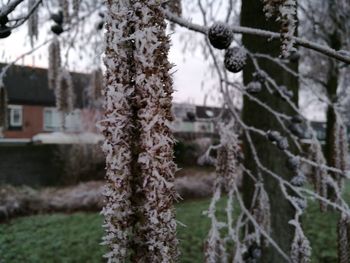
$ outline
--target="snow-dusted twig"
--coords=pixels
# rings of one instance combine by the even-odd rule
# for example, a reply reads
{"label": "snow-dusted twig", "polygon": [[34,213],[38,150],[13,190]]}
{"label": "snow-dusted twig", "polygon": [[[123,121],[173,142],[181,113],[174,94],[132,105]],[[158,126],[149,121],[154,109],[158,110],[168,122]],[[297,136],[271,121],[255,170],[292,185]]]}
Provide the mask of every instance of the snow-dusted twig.
{"label": "snow-dusted twig", "polygon": [[[296,37],[290,38],[295,41],[296,44],[305,48],[311,49],[315,51],[348,64],[350,64],[350,56],[345,55],[329,47],[312,42],[305,39]],[[263,37],[270,39],[279,39],[281,34],[277,33],[259,29],[255,29],[246,27],[238,26],[230,26],[231,30],[235,33],[240,34],[244,34],[255,35]],[[201,33],[206,35],[208,31],[207,27],[195,24],[186,19],[177,17],[177,16],[170,13],[171,12],[166,12],[167,19],[181,26],[188,28],[188,29],[196,32]]]}

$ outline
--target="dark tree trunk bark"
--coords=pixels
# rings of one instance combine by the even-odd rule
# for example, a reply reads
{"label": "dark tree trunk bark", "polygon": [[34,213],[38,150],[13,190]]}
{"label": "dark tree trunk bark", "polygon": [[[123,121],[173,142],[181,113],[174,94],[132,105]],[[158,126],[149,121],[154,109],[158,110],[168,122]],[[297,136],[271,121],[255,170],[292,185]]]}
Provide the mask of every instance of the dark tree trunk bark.
{"label": "dark tree trunk bark", "polygon": [[[332,106],[328,106],[327,108],[326,123],[327,121],[326,132],[326,140],[324,152],[327,163],[329,166],[336,167],[335,156],[336,156],[334,144],[336,138],[335,137],[334,130],[336,127],[336,116],[334,108]],[[331,60],[330,65],[327,82],[327,94],[330,101],[334,102],[337,98],[337,94],[339,71],[337,61]],[[341,48],[340,37],[338,34],[334,33],[329,36],[329,44],[332,49],[338,50]]]}
{"label": "dark tree trunk bark", "polygon": [[[289,254],[294,233],[293,227],[287,223],[294,216],[294,210],[290,204],[284,198],[277,181],[267,174],[263,174],[265,188],[269,196],[271,208],[271,236],[279,245],[286,254]],[[286,158],[278,148],[262,136],[251,133],[252,139],[257,151],[262,164],[272,171],[286,179],[290,179],[292,176],[291,172],[285,167]],[[272,19],[267,21],[263,12],[263,6],[262,1],[252,0],[243,0],[241,10],[241,25],[278,32],[280,26]],[[282,135],[285,135],[274,116],[255,103],[244,97],[244,104],[242,114],[243,121],[247,124],[265,130],[275,130],[280,131]],[[268,73],[276,82],[277,84],[286,86],[289,90],[293,91],[294,95],[292,100],[297,104],[298,100],[298,79],[283,70],[275,64],[265,59],[258,60],[261,69]],[[249,51],[268,54],[274,57],[278,57],[280,52],[280,42],[267,40],[257,36],[243,35],[243,44]],[[276,110],[291,115],[295,114],[287,102],[276,96],[269,93],[265,86],[263,91],[256,96],[261,100],[266,103]],[[278,253],[277,251],[271,247],[263,248],[263,254],[260,262],[269,263],[280,263],[285,261]],[[243,194],[245,203],[247,207],[251,207],[251,201],[254,188],[254,184],[248,176],[244,176],[243,183]],[[245,166],[257,175],[257,168],[247,141],[244,137]],[[243,78],[245,86],[252,80],[252,75],[255,71],[253,64],[249,61],[243,72]],[[290,64],[294,70],[298,71],[298,62],[294,62]]]}

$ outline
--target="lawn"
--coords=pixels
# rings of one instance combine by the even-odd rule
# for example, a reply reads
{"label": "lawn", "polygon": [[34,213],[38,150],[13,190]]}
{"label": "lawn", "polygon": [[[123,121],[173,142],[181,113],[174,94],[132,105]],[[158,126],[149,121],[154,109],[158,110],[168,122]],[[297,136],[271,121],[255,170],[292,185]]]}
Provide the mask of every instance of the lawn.
{"label": "lawn", "polygon": [[[0,251],[1,263],[10,263],[67,262],[104,262],[102,256],[104,252],[104,248],[99,244],[104,231],[101,229],[102,218],[98,213],[77,213],[69,215],[64,214],[42,215],[34,216],[15,219],[7,224],[0,225]],[[177,219],[188,226],[186,227],[179,226],[178,231],[181,247],[181,262],[188,263],[203,262],[203,243],[209,227],[209,220],[201,213],[208,208],[209,200],[195,200],[197,201],[184,202],[177,205]],[[314,257],[313,262],[322,263],[331,263],[336,262],[336,215],[331,213],[325,214],[321,214],[318,210],[317,203],[308,207],[309,213],[304,217],[307,233],[314,247],[313,253]],[[222,201],[220,205],[220,209],[219,213],[223,214],[224,202]]]}

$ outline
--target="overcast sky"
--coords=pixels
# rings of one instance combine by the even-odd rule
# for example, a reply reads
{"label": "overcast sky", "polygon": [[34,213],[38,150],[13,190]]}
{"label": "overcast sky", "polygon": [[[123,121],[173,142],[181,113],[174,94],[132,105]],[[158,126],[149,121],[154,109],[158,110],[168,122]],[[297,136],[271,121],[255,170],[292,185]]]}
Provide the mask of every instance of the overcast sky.
{"label": "overcast sky", "polygon": [[[206,93],[203,89],[202,82],[205,82],[204,90],[208,90],[215,83],[208,78],[207,62],[203,58],[201,54],[198,50],[194,53],[189,51],[185,52],[183,51],[184,43],[182,42],[180,33],[172,34],[172,45],[169,56],[170,61],[177,66],[173,69],[175,71],[174,78],[175,87],[174,100],[178,102],[189,102],[198,104],[202,104]],[[11,62],[20,55],[30,50],[29,40],[26,31],[27,27],[24,25],[21,29],[16,31],[8,38],[0,40],[1,62]],[[46,45],[37,51],[32,55],[26,56],[25,59],[19,61],[18,64],[23,65],[31,65],[39,67],[47,67],[47,52],[48,46]],[[41,36],[37,42],[38,45],[43,42],[48,35],[44,34],[46,36]],[[85,67],[80,65],[71,67],[79,71]],[[214,100],[210,100],[206,101],[210,104],[215,104]],[[78,58],[76,62],[82,63]],[[183,29],[179,29],[178,31],[183,31]]]}

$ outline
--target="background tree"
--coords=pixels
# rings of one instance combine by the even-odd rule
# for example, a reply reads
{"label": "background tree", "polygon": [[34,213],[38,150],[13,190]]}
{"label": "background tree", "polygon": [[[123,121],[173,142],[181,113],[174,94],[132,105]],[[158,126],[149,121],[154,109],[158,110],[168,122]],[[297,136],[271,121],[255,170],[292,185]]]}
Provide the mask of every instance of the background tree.
{"label": "background tree", "polygon": [[[288,251],[291,246],[293,238],[293,230],[289,222],[294,213],[293,209],[288,200],[281,198],[282,194],[278,186],[279,183],[257,167],[253,155],[246,137],[245,136],[243,144],[245,160],[245,166],[256,174],[260,173],[270,200],[271,219],[271,235],[281,247],[284,251]],[[257,58],[256,61],[249,60],[243,71],[243,81],[246,86],[250,83],[257,80],[253,78],[266,73],[276,82],[278,86],[286,86],[291,95],[291,100],[298,106],[298,78],[286,71],[282,69],[275,63],[265,58]],[[259,135],[252,134],[251,139],[259,156],[261,163],[268,168],[285,179],[290,180],[294,174],[286,167],[287,157],[280,154],[280,150],[264,138]],[[276,118],[272,117],[270,112],[260,106],[245,95],[244,99],[242,113],[242,120],[248,125],[264,130],[278,131],[282,134],[287,135]],[[264,6],[263,1],[255,1],[248,0],[242,1],[241,14],[241,25],[254,28],[259,28],[275,32],[280,31],[280,24],[273,18],[268,20],[263,12]],[[264,54],[273,57],[278,57],[280,54],[281,41],[271,41],[269,42],[265,39],[257,36],[243,35],[242,39],[242,43],[250,52]],[[275,111],[293,116],[294,112],[290,105],[278,95],[276,91],[271,94],[266,86],[263,84],[262,91],[255,96],[260,100],[265,102]],[[246,207],[253,207],[254,203],[252,203],[254,191],[256,184],[249,176],[243,175],[243,187],[242,191],[245,199]],[[270,248],[264,248],[262,262],[282,262],[280,255],[275,250]],[[298,71],[298,59],[295,59],[287,65],[296,72]],[[254,65],[254,62],[258,64],[259,68]]]}

